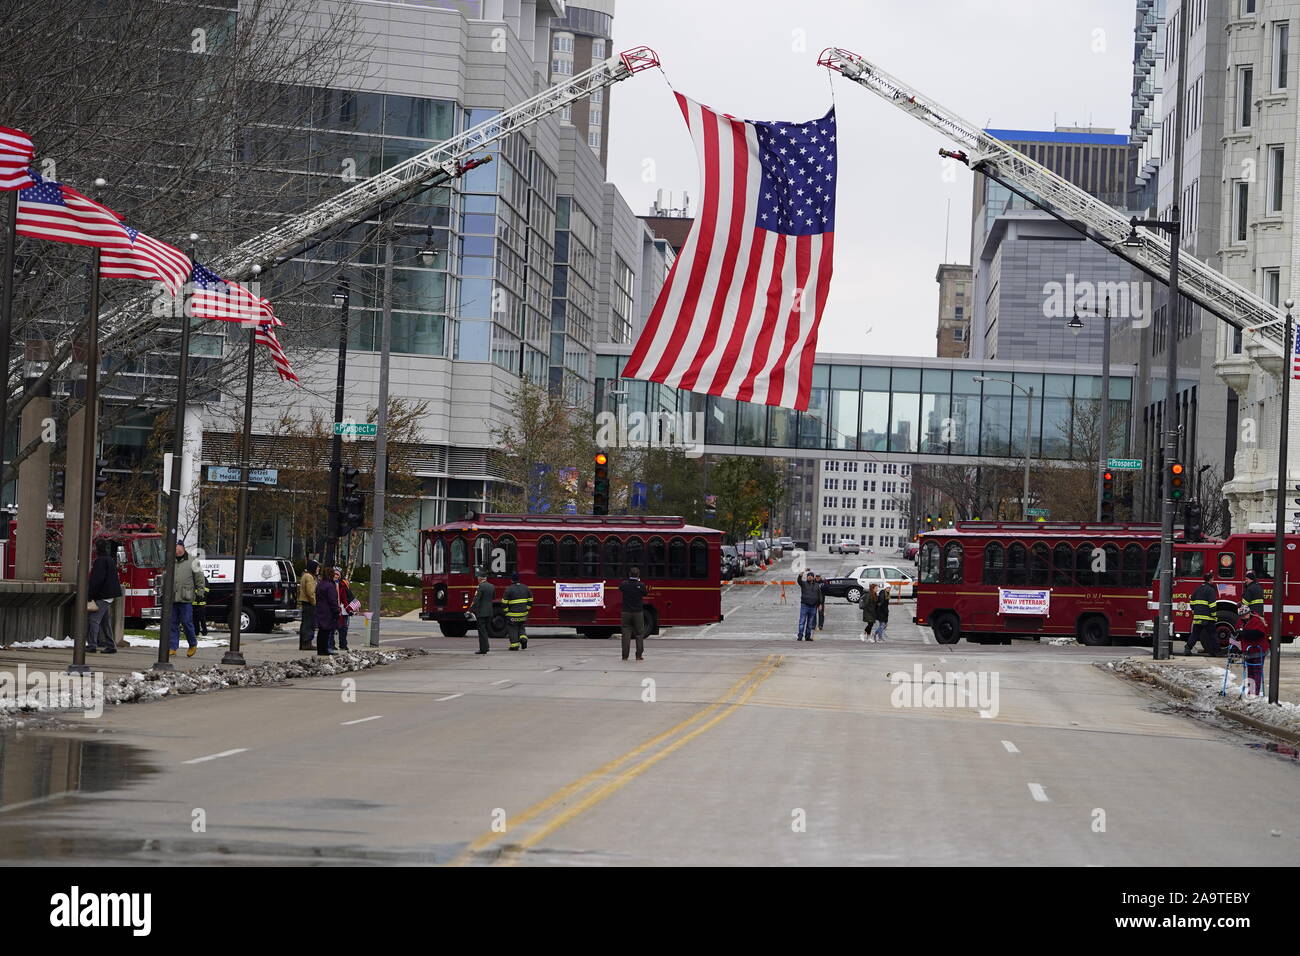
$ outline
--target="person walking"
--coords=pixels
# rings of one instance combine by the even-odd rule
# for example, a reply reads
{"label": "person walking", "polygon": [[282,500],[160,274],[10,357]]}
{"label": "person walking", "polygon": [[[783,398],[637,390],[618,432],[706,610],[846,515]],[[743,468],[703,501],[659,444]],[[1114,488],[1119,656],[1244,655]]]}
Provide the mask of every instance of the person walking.
{"label": "person walking", "polygon": [[342,577],[342,568],[335,567],[334,571],[337,582],[340,611],[337,641],[338,650],[349,650],[348,637],[350,618],[355,613],[352,609],[352,604],[356,600],[349,583]]}
{"label": "person walking", "polygon": [[1270,629],[1264,617],[1246,605],[1237,639],[1242,652],[1247,694],[1258,696],[1261,692],[1264,673],[1264,661],[1268,656],[1271,645]]}
{"label": "person walking", "polygon": [[797,629],[797,640],[801,641],[805,640],[812,641],[818,606],[823,597],[820,586],[812,572],[806,572],[798,575],[796,579],[800,589],[800,600],[799,617]]}
{"label": "person walking", "polygon": [[891,592],[891,586],[886,584],[879,587],[877,594],[875,611],[876,621],[874,637],[876,642],[884,642],[888,623]]}
{"label": "person walking", "polygon": [[1219,648],[1215,626],[1215,608],[1218,598],[1218,591],[1212,583],[1213,575],[1207,572],[1203,577],[1203,581],[1194,591],[1189,602],[1193,617],[1192,631],[1184,650],[1184,656],[1191,656],[1198,641],[1209,656],[1217,656]]}
{"label": "person walking", "polygon": [[816,582],[817,580],[819,591],[819,602],[817,608],[817,631],[823,631],[825,616],[826,596],[824,582],[824,578],[819,575],[814,575]]}
{"label": "person walking", "polygon": [[874,642],[871,631],[876,619],[876,607],[877,599],[875,583],[870,583],[867,592],[859,599],[863,626],[863,632],[860,639],[865,642]]}
{"label": "person walking", "polygon": [[300,608],[299,650],[311,650],[315,626],[317,576],[319,565],[314,559],[308,559],[298,584],[298,596]]}
{"label": "person walking", "polygon": [[507,623],[507,632],[510,650],[527,649],[528,641],[525,630],[526,622],[534,600],[531,590],[520,582],[519,573],[511,573],[511,583],[504,592],[502,601]]}
{"label": "person walking", "polygon": [[339,591],[333,568],[323,568],[315,590],[316,656],[334,656],[334,633],[338,629],[341,610],[339,600]]}
{"label": "person walking", "polygon": [[1246,582],[1243,592],[1243,603],[1254,613],[1262,615],[1264,608],[1264,591],[1262,586],[1258,583],[1255,572],[1249,571],[1245,574]]}
{"label": "person walking", "polygon": [[635,638],[636,648],[636,660],[643,660],[644,644],[644,598],[649,590],[639,577],[639,567],[629,567],[628,576],[619,586],[621,597],[621,626],[622,660],[628,660],[632,639]]}
{"label": "person walking", "polygon": [[179,635],[182,627],[185,631],[188,647],[187,656],[192,657],[197,651],[197,642],[193,619],[193,604],[197,597],[206,591],[206,579],[197,561],[191,558],[183,543],[178,542],[175,549],[175,565],[173,579],[172,611],[170,629],[170,656],[175,656],[179,648]]}
{"label": "person walking", "polygon": [[96,653],[102,648],[104,653],[117,653],[113,630],[113,602],[123,597],[117,566],[112,554],[112,543],[106,539],[99,539],[95,544],[95,558],[91,568],[88,589],[88,598],[94,609],[88,609],[89,617],[86,640],[86,653]]}
{"label": "person walking", "polygon": [[495,588],[488,580],[486,570],[479,570],[477,574],[478,586],[471,607],[477,626],[479,648],[475,653],[480,655],[488,653],[490,649],[489,642],[490,621],[494,612]]}
{"label": "person walking", "polygon": [[194,607],[195,628],[200,635],[207,636],[208,632],[206,617],[206,599],[208,590],[206,574],[196,560],[196,565],[204,576],[204,588],[196,596]]}

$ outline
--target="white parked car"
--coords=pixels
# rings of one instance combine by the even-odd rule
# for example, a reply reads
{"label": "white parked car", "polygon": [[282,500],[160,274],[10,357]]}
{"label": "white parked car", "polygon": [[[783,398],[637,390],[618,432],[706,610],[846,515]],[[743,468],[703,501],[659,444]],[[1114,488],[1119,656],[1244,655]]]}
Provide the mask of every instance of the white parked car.
{"label": "white parked car", "polygon": [[845,554],[849,553],[856,554],[860,553],[860,547],[859,542],[855,539],[850,537],[840,538],[839,543],[833,543],[830,547],[830,553],[838,553]]}
{"label": "white parked car", "polygon": [[865,587],[873,583],[879,587],[887,583],[890,587],[894,598],[915,597],[915,580],[900,568],[889,565],[867,565],[856,568],[850,576],[859,579]]}

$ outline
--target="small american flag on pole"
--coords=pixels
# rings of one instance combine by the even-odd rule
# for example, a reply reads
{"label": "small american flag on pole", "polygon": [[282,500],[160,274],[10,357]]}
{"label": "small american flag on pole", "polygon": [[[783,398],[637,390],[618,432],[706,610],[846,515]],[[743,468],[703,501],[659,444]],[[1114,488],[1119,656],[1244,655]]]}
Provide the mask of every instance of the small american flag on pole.
{"label": "small american flag on pole", "polygon": [[282,381],[288,381],[300,386],[300,382],[281,346],[271,324],[265,323],[257,325],[255,337],[258,344],[267,346],[270,351],[276,371]]}
{"label": "small american flag on pole", "polygon": [[102,248],[130,248],[130,239],[120,216],[112,210],[82,195],[70,187],[53,180],[47,180],[32,171],[33,184],[19,192],[16,228],[17,233],[28,237]]}
{"label": "small american flag on pole", "polygon": [[26,188],[34,183],[29,168],[34,156],[34,145],[31,139],[21,130],[0,126],[0,190],[12,190]]}
{"label": "small american flag on pole", "polygon": [[191,271],[191,263],[188,257],[178,249],[129,227],[125,228],[131,243],[127,247],[106,249],[101,254],[101,276],[107,278],[120,278],[161,281],[172,294],[180,294]]}
{"label": "small american flag on pole", "polygon": [[1300,381],[1300,330],[1293,328],[1291,345],[1293,378]]}
{"label": "small american flag on pole", "polygon": [[275,316],[268,299],[257,296],[237,283],[223,279],[198,262],[194,262],[190,276],[191,288],[191,314],[197,318],[256,324],[268,322],[274,325],[283,325]]}
{"label": "small american flag on pole", "polygon": [[832,266],[837,145],[834,109],[819,119],[803,123],[744,121],[712,110],[677,93],[678,103],[694,140],[702,177],[700,212],[629,358],[623,377],[654,380],[686,390],[801,410],[808,408],[818,327],[829,288]]}

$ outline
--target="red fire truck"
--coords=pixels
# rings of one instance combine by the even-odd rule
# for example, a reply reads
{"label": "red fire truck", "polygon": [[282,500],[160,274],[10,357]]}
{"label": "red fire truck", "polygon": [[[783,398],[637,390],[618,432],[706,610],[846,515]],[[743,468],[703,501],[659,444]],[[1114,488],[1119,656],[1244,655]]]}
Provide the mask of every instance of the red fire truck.
{"label": "red fire truck", "polygon": [[[1268,532],[1233,534],[1223,540],[1176,543],[1172,602],[1175,632],[1181,640],[1188,640],[1192,629],[1191,594],[1201,584],[1206,573],[1210,573],[1219,595],[1216,611],[1220,647],[1224,647],[1238,625],[1238,609],[1242,601],[1246,572],[1253,571],[1264,592],[1263,614],[1271,629],[1274,588],[1276,583],[1275,536]],[[1282,638],[1283,643],[1292,643],[1300,632],[1300,535],[1285,535]],[[1161,582],[1155,580],[1148,609],[1153,613],[1140,630],[1147,636],[1153,633]]]}
{"label": "red fire truck", "polygon": [[421,619],[437,622],[444,636],[464,636],[473,625],[468,613],[477,586],[475,569],[485,568],[498,596],[497,608],[488,625],[490,637],[504,637],[506,624],[499,600],[515,571],[535,595],[528,627],[574,629],[589,637],[608,637],[620,629],[620,601],[615,591],[630,567],[637,566],[648,589],[645,605],[647,633],[656,633],[660,627],[707,624],[721,621],[721,531],[685,524],[680,517],[525,514],[478,514],[420,532],[420,557],[423,586]]}
{"label": "red fire truck", "polygon": [[962,636],[975,643],[1008,643],[1011,637],[1069,636],[1089,645],[1110,645],[1112,638],[1139,637],[1139,623],[1144,620],[1159,559],[1160,531],[1159,524],[1115,523],[959,521],[955,527],[921,535],[918,556],[917,608],[914,623],[930,626],[939,644],[955,644]]}
{"label": "red fire truck", "polygon": [[[159,613],[152,582],[163,569],[163,538],[153,524],[129,523],[108,528],[96,523],[94,541],[106,539],[112,542],[125,602],[125,617],[129,625],[138,626],[145,621],[158,619]],[[61,550],[63,521],[59,518],[47,519],[46,541],[45,580],[61,581]],[[0,578],[13,579],[15,571],[15,549],[18,521],[10,521],[9,540],[5,542],[3,563],[0,567]]]}

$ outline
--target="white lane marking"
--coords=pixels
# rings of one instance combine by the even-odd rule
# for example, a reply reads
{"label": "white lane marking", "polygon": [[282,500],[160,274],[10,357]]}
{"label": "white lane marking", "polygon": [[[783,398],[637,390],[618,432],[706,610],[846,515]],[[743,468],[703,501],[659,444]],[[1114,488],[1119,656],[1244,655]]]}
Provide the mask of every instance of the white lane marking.
{"label": "white lane marking", "polygon": [[946,663],[946,658],[942,656],[938,658],[939,663]]}
{"label": "white lane marking", "polygon": [[493,686],[508,683],[510,682],[510,679],[503,679],[491,682]]}
{"label": "white lane marking", "polygon": [[437,699],[438,702],[442,702],[447,701],[464,696],[463,693],[457,693],[442,697]]}
{"label": "white lane marking", "polygon": [[980,710],[979,713],[980,718],[988,719],[992,719],[993,715],[989,711],[985,710]]}
{"label": "white lane marking", "polygon": [[556,672],[561,670],[561,667],[555,666],[545,670],[544,673],[551,673]]}
{"label": "white lane marking", "polygon": [[341,723],[342,726],[348,726],[362,723],[378,719],[382,719],[382,715],[375,715],[373,716],[347,721]]}
{"label": "white lane marking", "polygon": [[1030,782],[1028,787],[1034,800],[1040,802],[1051,802],[1046,794],[1044,789],[1041,784]]}
{"label": "white lane marking", "polygon": [[221,758],[248,751],[248,748],[237,748],[217,753],[184,761],[183,764],[196,764]]}
{"label": "white lane marking", "polygon": [[1008,753],[1018,753],[1020,752],[1013,742],[1006,740],[1000,741]]}

